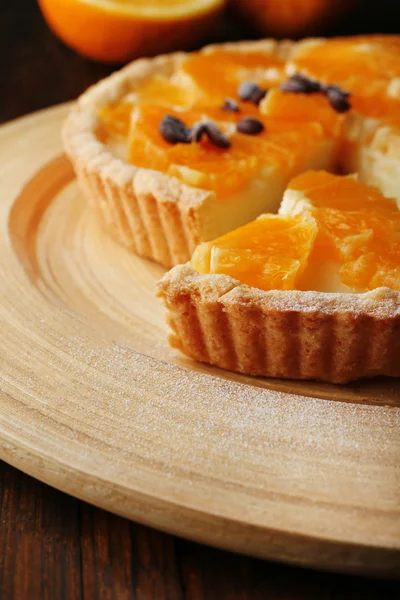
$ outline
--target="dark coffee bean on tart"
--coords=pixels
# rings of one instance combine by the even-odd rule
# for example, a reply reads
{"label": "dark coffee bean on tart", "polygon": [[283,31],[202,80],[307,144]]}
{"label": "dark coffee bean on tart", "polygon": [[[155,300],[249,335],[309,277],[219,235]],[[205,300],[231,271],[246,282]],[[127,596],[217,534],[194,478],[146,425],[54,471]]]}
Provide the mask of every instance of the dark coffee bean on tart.
{"label": "dark coffee bean on tart", "polygon": [[198,122],[194,125],[191,130],[191,137],[192,141],[199,142],[205,134],[209,140],[214,146],[225,149],[230,147],[231,143],[228,137],[224,135],[216,125],[211,120]]}
{"label": "dark coffee bean on tart", "polygon": [[163,138],[168,142],[172,144],[183,143],[190,143],[191,139],[191,135],[190,130],[180,119],[171,115],[165,115],[162,120],[159,126],[159,130]]}
{"label": "dark coffee bean on tart", "polygon": [[346,112],[351,109],[351,105],[348,99],[350,94],[336,85],[329,85],[324,88],[324,92],[328,99],[331,106],[335,110],[340,113]]}
{"label": "dark coffee bean on tart", "polygon": [[241,84],[238,89],[238,97],[243,101],[251,102],[258,105],[265,96],[268,90],[260,88],[257,84],[253,82],[248,81]]}
{"label": "dark coffee bean on tart", "polygon": [[195,123],[191,129],[191,141],[199,142],[201,139],[203,135],[207,133],[206,123],[201,121]]}
{"label": "dark coffee bean on tart", "polygon": [[295,74],[286,81],[280,85],[280,90],[286,92],[297,93],[301,93],[308,94],[321,92],[321,86],[319,82],[315,80],[309,78],[301,74]]}
{"label": "dark coffee bean on tart", "polygon": [[264,130],[264,124],[256,118],[250,117],[244,117],[238,121],[237,126],[236,124],[237,131],[243,134],[251,135],[255,135],[259,133]]}
{"label": "dark coffee bean on tart", "polygon": [[235,100],[231,98],[226,98],[223,105],[222,104],[221,109],[227,112],[240,112],[240,110],[239,106]]}

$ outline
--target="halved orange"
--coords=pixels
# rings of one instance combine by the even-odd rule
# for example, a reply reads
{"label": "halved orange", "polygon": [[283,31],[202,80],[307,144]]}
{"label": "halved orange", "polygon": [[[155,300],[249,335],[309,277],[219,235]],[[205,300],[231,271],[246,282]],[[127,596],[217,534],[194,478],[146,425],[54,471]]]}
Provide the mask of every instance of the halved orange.
{"label": "halved orange", "polygon": [[124,62],[139,56],[150,56],[191,45],[208,30],[223,7],[225,0],[187,0],[183,2],[179,0],[37,0],[50,27],[66,44],[87,57],[104,62]]}

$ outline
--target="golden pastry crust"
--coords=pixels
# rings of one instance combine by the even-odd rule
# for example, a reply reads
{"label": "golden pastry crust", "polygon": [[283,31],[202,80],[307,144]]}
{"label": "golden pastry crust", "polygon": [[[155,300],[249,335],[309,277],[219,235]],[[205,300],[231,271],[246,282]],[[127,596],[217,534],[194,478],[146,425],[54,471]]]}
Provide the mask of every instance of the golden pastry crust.
{"label": "golden pastry crust", "polygon": [[226,369],[252,375],[284,378],[313,379],[335,383],[342,383],[361,378],[379,375],[400,376],[400,293],[383,287],[363,294],[324,293],[309,291],[264,291],[247,286],[226,275],[200,275],[188,265],[176,267],[166,274],[158,285],[158,293],[166,308],[171,329],[170,344],[195,359]]}
{"label": "golden pastry crust", "polygon": [[[80,185],[92,206],[99,214],[108,231],[115,240],[142,256],[152,259],[167,267],[188,261],[194,249],[202,238],[203,211],[217,201],[215,193],[184,184],[175,178],[150,169],[138,168],[115,156],[100,140],[96,134],[99,123],[97,112],[100,107],[122,99],[125,95],[134,90],[138,83],[155,74],[171,76],[186,56],[185,52],[138,60],[90,88],[79,98],[65,122],[62,133],[65,149],[74,166]],[[262,51],[287,60],[295,44],[289,41],[262,40],[253,42],[239,42],[208,46],[202,52],[209,53],[219,49],[239,51]]]}

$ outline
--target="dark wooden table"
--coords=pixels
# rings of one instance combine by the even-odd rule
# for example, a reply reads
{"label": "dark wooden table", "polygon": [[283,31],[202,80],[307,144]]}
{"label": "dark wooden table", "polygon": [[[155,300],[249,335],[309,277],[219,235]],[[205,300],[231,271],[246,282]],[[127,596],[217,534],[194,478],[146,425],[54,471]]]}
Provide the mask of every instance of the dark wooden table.
{"label": "dark wooden table", "polygon": [[[400,584],[350,576],[314,572],[243,557],[205,547],[140,526],[79,501],[45,485],[0,462],[0,599],[97,600],[184,600],[318,600],[378,599],[387,600],[400,598]],[[110,72],[111,68],[84,60],[65,47],[48,31],[33,0],[0,1],[0,47],[2,82],[0,98],[0,121],[4,121],[43,107],[74,98],[90,84]],[[390,31],[397,22],[366,2],[363,10],[341,24],[341,32]]]}

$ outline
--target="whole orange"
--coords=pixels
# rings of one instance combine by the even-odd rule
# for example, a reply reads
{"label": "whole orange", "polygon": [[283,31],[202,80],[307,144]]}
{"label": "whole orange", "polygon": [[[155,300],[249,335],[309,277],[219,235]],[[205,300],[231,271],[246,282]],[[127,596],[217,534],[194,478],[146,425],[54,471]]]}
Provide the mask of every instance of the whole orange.
{"label": "whole orange", "polygon": [[266,35],[287,36],[295,37],[312,34],[318,34],[325,25],[335,20],[348,11],[354,4],[356,0],[230,0],[231,7],[242,17],[258,30]]}

